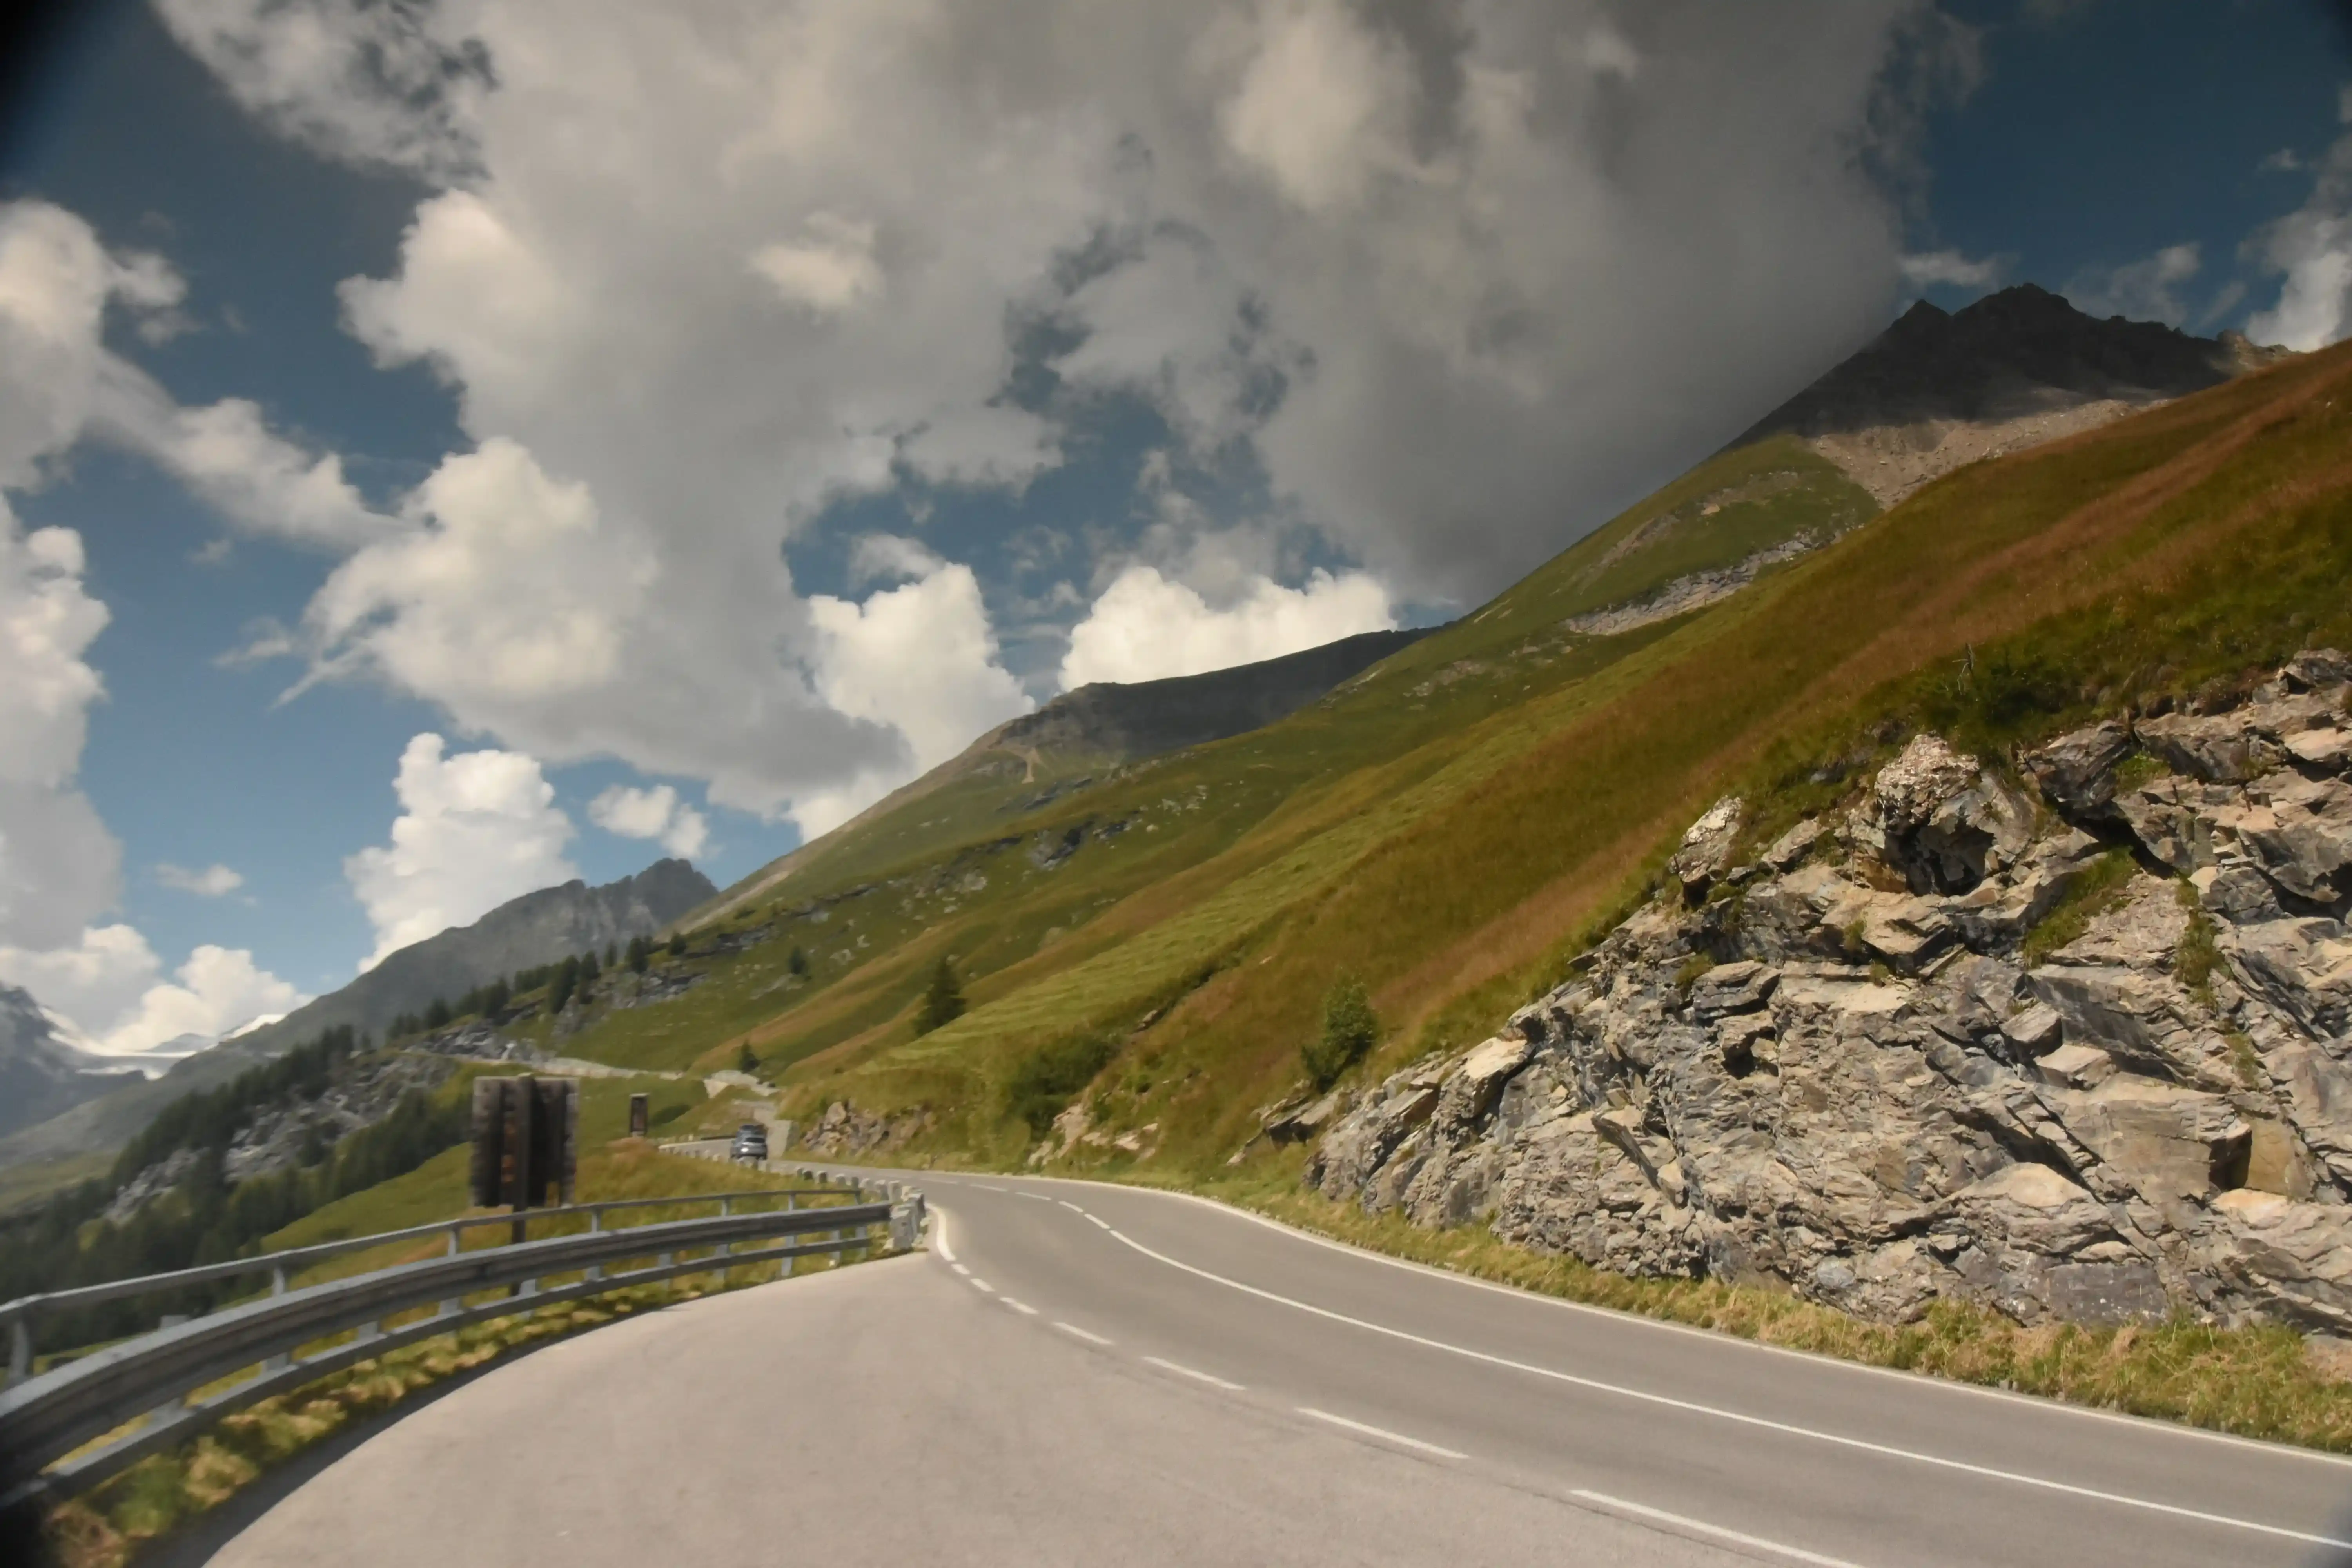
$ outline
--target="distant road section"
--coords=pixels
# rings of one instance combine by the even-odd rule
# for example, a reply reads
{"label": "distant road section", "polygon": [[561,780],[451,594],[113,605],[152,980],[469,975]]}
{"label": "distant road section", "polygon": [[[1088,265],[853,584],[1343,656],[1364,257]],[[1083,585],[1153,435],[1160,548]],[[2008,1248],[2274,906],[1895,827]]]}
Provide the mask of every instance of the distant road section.
{"label": "distant road section", "polygon": [[1823,1362],[1474,1284],[1321,1243],[1213,1205],[1162,1194],[1055,1181],[921,1175],[940,1223],[929,1253],[702,1300],[598,1331],[531,1355],[398,1421],[305,1484],[213,1559],[237,1568],[332,1563],[584,1565],[804,1561],[837,1564],[1807,1563],[1821,1568],[2129,1563],[2153,1568],[2344,1563],[2352,1465],[2332,1458]]}

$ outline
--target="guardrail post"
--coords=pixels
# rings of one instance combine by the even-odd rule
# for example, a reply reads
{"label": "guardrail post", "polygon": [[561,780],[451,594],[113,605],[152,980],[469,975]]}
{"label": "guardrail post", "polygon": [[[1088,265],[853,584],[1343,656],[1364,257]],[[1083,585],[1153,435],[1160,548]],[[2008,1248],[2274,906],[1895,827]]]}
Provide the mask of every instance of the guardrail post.
{"label": "guardrail post", "polygon": [[[601,1234],[602,1208],[591,1207],[589,1211],[589,1229],[592,1234]],[[584,1271],[584,1278],[591,1282],[601,1282],[604,1277],[602,1263],[588,1265]]]}
{"label": "guardrail post", "polygon": [[[185,1408],[185,1396],[183,1393],[155,1406],[149,1412],[147,1419],[150,1426],[160,1425],[173,1418]],[[182,1325],[190,1321],[186,1314],[167,1314],[161,1316],[157,1331]]]}
{"label": "guardrail post", "polygon": [[32,1360],[32,1339],[28,1319],[19,1316],[11,1322],[11,1346],[7,1382],[12,1384],[24,1381],[30,1373]]}
{"label": "guardrail post", "polygon": [[[264,1359],[262,1370],[265,1375],[284,1370],[291,1364],[290,1354],[286,1352]],[[276,1266],[271,1268],[271,1296],[283,1296],[288,1289],[288,1279],[284,1266]]]}

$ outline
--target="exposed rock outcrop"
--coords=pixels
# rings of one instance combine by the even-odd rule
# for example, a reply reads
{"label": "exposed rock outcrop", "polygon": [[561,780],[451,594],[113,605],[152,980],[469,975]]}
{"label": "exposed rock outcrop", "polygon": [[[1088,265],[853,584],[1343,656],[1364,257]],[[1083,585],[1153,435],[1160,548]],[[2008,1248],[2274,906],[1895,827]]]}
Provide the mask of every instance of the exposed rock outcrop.
{"label": "exposed rock outcrop", "polygon": [[805,1136],[804,1148],[824,1156],[856,1155],[901,1146],[929,1129],[932,1121],[929,1110],[919,1109],[892,1116],[859,1110],[849,1101],[838,1100],[829,1103]]}
{"label": "exposed rock outcrop", "polygon": [[1941,1296],[1984,1301],[2021,1321],[2142,1319],[2176,1310],[2352,1333],[2352,660],[2315,650],[2229,710],[2093,725],[2020,758],[2023,781],[1920,734],[1839,814],[1751,844],[1739,801],[1721,801],[1696,824],[1672,863],[1673,891],[1636,912],[1492,1041],[1362,1089],[1322,1135],[1307,1178],[1324,1193],[1436,1225],[1485,1220],[1503,1237],[1626,1273],[1779,1279],[1803,1295],[1879,1320],[1907,1320]]}

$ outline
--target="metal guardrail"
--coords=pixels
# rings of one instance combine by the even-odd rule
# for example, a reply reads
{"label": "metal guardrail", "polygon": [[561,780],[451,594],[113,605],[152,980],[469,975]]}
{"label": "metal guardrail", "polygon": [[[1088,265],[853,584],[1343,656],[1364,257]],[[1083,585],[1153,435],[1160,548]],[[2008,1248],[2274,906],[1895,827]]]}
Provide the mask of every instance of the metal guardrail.
{"label": "metal guardrail", "polygon": [[749,1191],[578,1204],[529,1211],[523,1217],[509,1214],[471,1216],[327,1242],[278,1252],[21,1298],[0,1304],[0,1323],[9,1327],[10,1356],[2,1388],[26,1378],[31,1369],[31,1322],[40,1315],[137,1296],[163,1294],[194,1285],[265,1273],[271,1275],[272,1294],[283,1294],[289,1278],[329,1258],[397,1242],[446,1235],[448,1253],[459,1252],[461,1233],[469,1229],[510,1228],[518,1222],[585,1215],[591,1231],[602,1230],[605,1215],[636,1208],[688,1206],[717,1203],[723,1215],[739,1201],[782,1199],[789,1209],[800,1199],[847,1195],[839,1188]]}
{"label": "metal guardrail", "polygon": [[[185,1441],[223,1415],[364,1359],[497,1317],[682,1275],[861,1248],[909,1249],[921,1232],[922,1197],[899,1183],[873,1184],[846,1205],[802,1208],[795,1200],[814,1194],[769,1192],[638,1200],[534,1211],[532,1218],[588,1214],[591,1230],[461,1252],[455,1242],[461,1228],[513,1223],[513,1215],[446,1222],[198,1268],[33,1297],[0,1306],[20,1337],[36,1313],[247,1273],[271,1272],[274,1293],[121,1342],[10,1384],[0,1395],[0,1510],[44,1494],[59,1500],[89,1489],[147,1455]],[[288,1273],[320,1258],[448,1231],[448,1254],[293,1289],[283,1286]],[[719,1215],[606,1229],[601,1216],[611,1210],[713,1201],[722,1204]],[[751,1213],[732,1212],[746,1198],[782,1198],[792,1206]],[[388,1320],[429,1306],[431,1314],[395,1327]],[[654,1264],[614,1273],[608,1266],[651,1258]],[[581,1278],[547,1288],[541,1281],[569,1273]],[[465,1298],[488,1291],[501,1293],[469,1306]]]}

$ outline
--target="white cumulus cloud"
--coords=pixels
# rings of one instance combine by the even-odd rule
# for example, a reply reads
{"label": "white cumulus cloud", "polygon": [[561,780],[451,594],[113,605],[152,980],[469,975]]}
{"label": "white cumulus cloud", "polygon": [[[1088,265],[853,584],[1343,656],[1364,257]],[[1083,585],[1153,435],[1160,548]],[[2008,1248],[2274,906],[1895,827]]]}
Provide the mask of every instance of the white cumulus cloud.
{"label": "white cumulus cloud", "polygon": [[[110,620],[108,608],[87,592],[82,539],[68,528],[26,530],[0,494],[0,975],[26,987],[80,1037],[106,1049],[138,1050],[182,1034],[208,1035],[299,1000],[292,987],[255,966],[249,952],[199,945],[170,982],[142,935],[125,924],[95,925],[118,897],[121,848],[77,783],[91,710],[105,689],[87,654]],[[348,527],[356,504],[331,462],[322,467],[268,431],[251,404],[185,411],[102,344],[107,310],[119,307],[147,325],[162,320],[184,299],[185,283],[163,259],[142,252],[109,252],[83,219],[48,203],[0,203],[0,490],[42,483],[48,462],[94,430],[140,449],[247,527],[292,536]],[[236,873],[216,866],[188,877],[190,889],[217,895],[237,886]],[[125,425],[127,407],[147,423],[143,431]]]}
{"label": "white cumulus cloud", "polygon": [[[2302,207],[2257,231],[2243,248],[2266,271],[2281,276],[2280,293],[2272,308],[2252,313],[2244,330],[2253,341],[2305,351],[2324,347],[2352,334],[2352,132],[2346,132],[2313,165],[2313,189]],[[2352,125],[2352,86],[2345,88],[2340,118]]]}
{"label": "white cumulus cloud", "polygon": [[199,944],[170,979],[143,936],[129,925],[116,923],[87,929],[76,943],[40,951],[0,947],[0,980],[26,988],[62,1022],[66,1035],[85,1047],[110,1054],[142,1052],[188,1035],[210,1041],[261,1017],[289,1012],[310,999],[296,987],[258,967],[249,951]]}
{"label": "white cumulus cloud", "polygon": [[1258,577],[1244,595],[1223,608],[1212,607],[1200,593],[1148,564],[1133,564],[1119,574],[1095,602],[1074,631],[1060,673],[1066,690],[1094,682],[1131,682],[1192,674],[1295,652],[1358,633],[1393,628],[1397,624],[1385,590],[1368,574],[1317,572],[1297,590]]}
{"label": "white cumulus cloud", "polygon": [[2193,312],[2180,292],[2201,270],[2200,247],[2192,241],[2163,247],[2145,258],[2110,268],[2086,268],[2071,278],[2060,291],[2078,309],[2091,315],[2104,317],[2120,315],[2132,320],[2160,321],[2178,328],[2184,325]]}
{"label": "white cumulus cloud", "polygon": [[[1918,121],[1906,55],[1936,33],[1906,0],[1827,0],[1769,9],[1680,1],[1487,0],[1456,9],[1294,0],[1134,7],[1056,0],[1006,10],[919,0],[773,6],[503,0],[159,0],[174,34],[264,122],[332,157],[408,169],[428,183],[392,268],[343,286],[347,324],[383,364],[424,363],[452,388],[476,452],[450,458],[504,474],[516,516],[437,493],[362,548],[312,608],[310,650],[319,674],[365,670],[446,708],[460,725],[553,763],[603,755],[707,785],[711,801],[813,822],[854,806],[1012,699],[984,658],[918,687],[899,676],[898,607],[954,588],[936,572],[879,603],[803,596],[780,550],[835,503],[898,493],[921,508],[977,486],[1018,492],[1083,449],[1106,395],[1149,402],[1192,447],[1262,479],[1268,509],[1412,601],[1475,601],[1717,444],[1876,328],[1901,281],[1899,205],[1871,170],[1898,168]],[[1088,581],[1132,545],[1070,528]]]}
{"label": "white cumulus cloud", "polygon": [[809,603],[818,641],[817,688],[836,710],[893,728],[904,742],[899,756],[840,794],[812,795],[794,807],[804,832],[814,835],[851,814],[856,805],[957,754],[982,731],[1034,706],[1003,666],[971,568],[900,554],[898,566],[930,566],[927,574],[893,588],[876,590],[861,602],[817,595]]}
{"label": "white cumulus cloud", "polygon": [[675,787],[666,784],[645,789],[615,784],[600,793],[586,808],[593,823],[620,837],[657,840],[673,856],[689,859],[699,854],[708,837],[708,821],[702,813],[680,798]]}
{"label": "white cumulus cloud", "polygon": [[345,859],[344,874],[373,926],[376,946],[360,968],[371,968],[392,952],[474,920],[517,896],[579,877],[564,850],[574,831],[535,758],[493,748],[446,755],[444,738],[426,732],[414,737],[403,752],[394,785],[403,814],[393,823],[388,845],[367,847]]}
{"label": "white cumulus cloud", "polygon": [[242,875],[227,866],[216,863],[200,870],[165,862],[154,866],[155,879],[166,887],[208,898],[223,897],[241,888],[245,880]]}
{"label": "white cumulus cloud", "polygon": [[1969,258],[1958,249],[1947,248],[1935,251],[1904,255],[1898,263],[1904,281],[1915,287],[1941,285],[1984,289],[1995,286],[2004,272],[2010,258],[2003,257]]}

